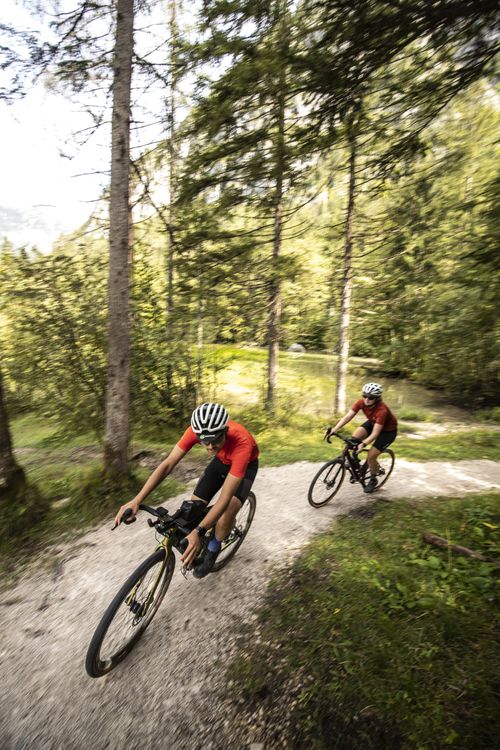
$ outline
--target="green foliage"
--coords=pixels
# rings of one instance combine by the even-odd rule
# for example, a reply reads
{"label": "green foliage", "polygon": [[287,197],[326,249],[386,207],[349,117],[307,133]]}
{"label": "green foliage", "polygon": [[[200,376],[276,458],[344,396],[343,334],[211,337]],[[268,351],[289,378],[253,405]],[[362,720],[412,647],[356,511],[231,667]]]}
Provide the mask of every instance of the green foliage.
{"label": "green foliage", "polygon": [[489,750],[500,727],[496,672],[492,667],[496,646],[497,567],[423,544],[422,531],[431,530],[457,544],[472,546],[479,552],[498,555],[500,511],[500,494],[492,493],[460,499],[437,499],[412,506],[403,501],[359,510],[336,524],[330,532],[314,539],[293,564],[283,570],[271,584],[264,607],[260,610],[258,624],[229,667],[235,695],[243,694],[244,702],[234,706],[235,712],[264,713],[266,737],[283,724],[278,717],[289,716],[283,732],[273,738],[287,747],[371,749],[381,748],[428,748],[452,746],[474,750]]}
{"label": "green foliage", "polygon": [[36,485],[22,482],[16,484],[11,488],[0,487],[0,510],[2,517],[2,540],[23,540],[28,536],[32,529],[43,520],[49,510],[49,501],[40,492]]}
{"label": "green foliage", "polygon": [[5,247],[0,260],[5,283],[3,312],[5,316],[0,333],[3,348],[6,353],[5,366],[10,397],[24,408],[34,408],[47,417],[57,418],[62,429],[72,433],[81,431],[83,425],[99,436],[103,431],[105,378],[106,284],[102,260],[84,254],[77,257],[64,253],[45,256],[34,254],[7,252]]}
{"label": "green foliage", "polygon": [[488,422],[496,423],[500,423],[500,407],[491,407],[491,408],[479,410],[476,414],[476,418]]}
{"label": "green foliage", "polygon": [[499,296],[498,277],[494,272],[495,253],[488,242],[496,226],[492,208],[498,182],[493,172],[494,148],[491,138],[497,116],[490,102],[488,84],[478,86],[460,99],[426,134],[427,151],[416,161],[410,174],[401,177],[394,186],[392,207],[388,209],[387,238],[383,252],[388,261],[383,266],[371,302],[381,309],[388,305],[389,315],[381,315],[379,345],[390,368],[431,386],[445,388],[458,400],[474,404],[494,405],[498,394],[498,322],[494,300]]}
{"label": "green foliage", "polygon": [[432,415],[426,412],[416,409],[408,408],[404,408],[398,411],[398,419],[405,421],[414,421],[419,422],[432,421]]}

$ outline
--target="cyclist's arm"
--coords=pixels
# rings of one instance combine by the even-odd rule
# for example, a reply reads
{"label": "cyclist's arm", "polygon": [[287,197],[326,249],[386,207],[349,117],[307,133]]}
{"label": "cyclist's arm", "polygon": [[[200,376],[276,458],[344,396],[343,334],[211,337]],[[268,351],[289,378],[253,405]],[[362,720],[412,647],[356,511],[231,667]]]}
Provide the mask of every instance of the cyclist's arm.
{"label": "cyclist's arm", "polygon": [[142,488],[132,501],[121,506],[115,518],[115,523],[119,524],[124,511],[130,507],[136,515],[140,503],[168,476],[177,464],[186,453],[176,445],[167,457],[152,473],[146,481]]}
{"label": "cyclist's arm", "polygon": [[362,446],[363,444],[366,446],[375,441],[380,434],[383,430],[383,424],[375,423],[373,427],[372,431],[362,442]]}
{"label": "cyclist's arm", "polygon": [[357,412],[351,409],[345,416],[340,419],[334,427],[333,426],[332,432],[337,432],[342,427],[353,419]]}

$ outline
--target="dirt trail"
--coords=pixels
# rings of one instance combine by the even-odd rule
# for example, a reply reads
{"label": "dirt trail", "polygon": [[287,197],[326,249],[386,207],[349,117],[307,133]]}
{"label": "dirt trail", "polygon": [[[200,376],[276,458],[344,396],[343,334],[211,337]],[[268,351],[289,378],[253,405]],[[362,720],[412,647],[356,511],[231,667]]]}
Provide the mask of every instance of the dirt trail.
{"label": "dirt trail", "polygon": [[[133,526],[110,533],[110,523],[86,534],[75,544],[62,547],[58,563],[52,571],[36,570],[3,595],[0,608],[2,631],[0,654],[2,688],[0,702],[0,746],[5,750],[118,750],[135,748],[185,750],[232,750],[230,731],[212,697],[222,675],[221,665],[234,644],[234,637],[244,621],[250,621],[273,566],[294,555],[313,533],[326,529],[336,516],[371,502],[377,497],[413,497],[462,494],[500,487],[500,463],[486,460],[457,462],[411,463],[400,459],[387,486],[371,497],[363,494],[359,486],[344,485],[332,504],[315,511],[306,502],[307,486],[320,464],[304,462],[260,471],[255,484],[257,511],[252,528],[238,555],[225,570],[204,580],[184,579],[177,567],[166,599],[144,638],[121,666],[105,678],[93,680],[86,676],[83,665],[86,648],[97,622],[110,599],[129,572],[151,551],[155,540],[143,517]],[[245,747],[263,748],[250,733]],[[168,503],[171,510],[184,495]]]}

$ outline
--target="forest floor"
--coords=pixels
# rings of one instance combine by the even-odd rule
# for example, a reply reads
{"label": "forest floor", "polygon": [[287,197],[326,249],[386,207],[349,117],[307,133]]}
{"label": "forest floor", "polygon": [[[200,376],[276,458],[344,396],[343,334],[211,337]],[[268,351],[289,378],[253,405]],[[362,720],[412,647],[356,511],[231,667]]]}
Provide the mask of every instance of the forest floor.
{"label": "forest floor", "polygon": [[[200,581],[182,576],[177,566],[167,597],[148,631],[128,658],[108,676],[92,681],[83,670],[86,648],[102,612],[126,576],[153,549],[154,537],[143,516],[132,526],[110,533],[111,521],[81,536],[77,541],[52,548],[52,566],[29,565],[16,585],[3,593],[0,609],[2,615],[0,745],[5,750],[112,750],[173,747],[177,750],[228,749],[271,750],[258,739],[258,723],[240,728],[236,739],[232,717],[226,713],[224,698],[228,690],[224,668],[244,624],[252,622],[274,569],[294,557],[311,536],[330,527],[335,518],[381,499],[421,499],[442,495],[457,496],[500,488],[500,462],[488,460],[417,462],[398,459],[393,475],[385,487],[372,495],[365,495],[358,485],[344,484],[337,498],[320,510],[309,507],[306,497],[308,485],[321,463],[304,462],[261,469],[256,480],[257,511],[252,528],[240,552],[226,569]],[[171,511],[188,495],[188,491],[168,502]]]}

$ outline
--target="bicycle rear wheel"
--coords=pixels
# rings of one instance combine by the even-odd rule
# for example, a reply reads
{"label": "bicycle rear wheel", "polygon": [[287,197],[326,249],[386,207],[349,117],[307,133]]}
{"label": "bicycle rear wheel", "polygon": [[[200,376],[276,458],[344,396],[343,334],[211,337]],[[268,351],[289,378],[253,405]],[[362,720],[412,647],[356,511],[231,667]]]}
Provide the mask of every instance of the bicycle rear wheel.
{"label": "bicycle rear wheel", "polygon": [[345,474],[345,466],[342,459],[337,458],[328,462],[322,466],[313,479],[308,491],[308,500],[311,506],[316,507],[320,507],[326,504],[331,500],[341,487]]}
{"label": "bicycle rear wheel", "polygon": [[131,575],[120,589],[106,610],[94,633],[87,652],[85,665],[88,675],[92,677],[100,677],[112,670],[132,649],[142,635],[156,613],[164,597],[170,583],[175,565],[175,559],[172,551],[161,548],[145,560]]}
{"label": "bicycle rear wheel", "polygon": [[212,572],[216,572],[222,569],[230,560],[235,554],[241,545],[252,523],[256,508],[256,497],[251,491],[236,516],[235,526],[230,533],[222,543],[221,550],[213,567]]}
{"label": "bicycle rear wheel", "polygon": [[392,473],[395,461],[395,456],[392,450],[387,448],[381,452],[377,458],[379,469],[376,476],[378,481],[377,488],[375,489],[380,489],[387,481]]}

